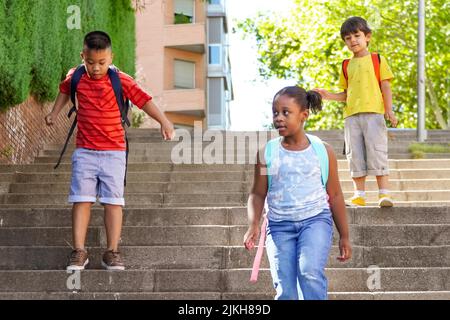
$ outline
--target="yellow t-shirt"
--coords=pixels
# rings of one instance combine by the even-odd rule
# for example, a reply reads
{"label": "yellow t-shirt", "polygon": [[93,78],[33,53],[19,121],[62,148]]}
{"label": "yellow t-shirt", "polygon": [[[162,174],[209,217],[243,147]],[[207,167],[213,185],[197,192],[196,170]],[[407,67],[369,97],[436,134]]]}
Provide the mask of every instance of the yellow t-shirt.
{"label": "yellow t-shirt", "polygon": [[[347,67],[348,81],[348,85],[341,68],[339,83],[339,87],[347,91],[347,96],[346,105],[344,109],[344,118],[358,113],[369,112],[384,114],[384,103],[378,81],[376,77],[371,56],[370,54],[359,58],[354,57],[350,60]],[[380,56],[380,79],[383,80],[392,79],[393,75],[387,62],[383,56]]]}

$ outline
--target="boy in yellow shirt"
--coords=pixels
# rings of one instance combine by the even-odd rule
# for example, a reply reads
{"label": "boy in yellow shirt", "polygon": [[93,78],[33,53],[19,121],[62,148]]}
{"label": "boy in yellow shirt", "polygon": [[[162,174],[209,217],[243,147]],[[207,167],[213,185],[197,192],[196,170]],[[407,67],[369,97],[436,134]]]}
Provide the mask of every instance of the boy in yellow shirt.
{"label": "boy in yellow shirt", "polygon": [[392,110],[392,94],[390,84],[393,75],[384,56],[379,56],[378,66],[373,60],[372,54],[367,50],[371,36],[371,30],[365,20],[360,17],[351,17],[345,21],[341,27],[341,37],[353,55],[346,66],[342,68],[338,85],[345,91],[338,93],[331,93],[324,89],[316,89],[321,95],[323,99],[345,102],[344,117],[345,152],[348,160],[355,191],[354,196],[345,202],[349,206],[365,206],[365,181],[367,175],[375,175],[379,189],[379,197],[378,206],[383,207],[390,207],[394,204],[389,192],[387,128],[384,117],[391,122],[392,127],[397,127],[397,119]]}

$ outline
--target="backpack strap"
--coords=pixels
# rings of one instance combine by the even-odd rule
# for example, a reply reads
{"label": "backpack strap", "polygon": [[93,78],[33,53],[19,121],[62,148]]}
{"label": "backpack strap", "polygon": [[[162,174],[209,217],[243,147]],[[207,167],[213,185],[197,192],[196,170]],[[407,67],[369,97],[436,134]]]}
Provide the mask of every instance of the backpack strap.
{"label": "backpack strap", "polygon": [[119,75],[119,71],[116,67],[112,66],[108,68],[108,74],[112,85],[120,112],[121,113],[122,125],[126,125],[125,124],[129,127],[130,126],[130,122],[128,118],[129,102],[129,100],[124,98],[123,91]]}
{"label": "backpack strap", "polygon": [[306,135],[319,159],[319,161],[321,172],[322,183],[325,188],[328,180],[329,172],[329,163],[328,154],[325,146],[322,140],[318,137],[313,135],[307,134]]}
{"label": "backpack strap", "polygon": [[371,53],[372,62],[374,67],[375,74],[379,84],[379,85],[381,89],[381,82],[380,69],[381,59],[379,53]]}
{"label": "backpack strap", "polygon": [[75,107],[75,103],[76,93],[77,87],[82,76],[82,75],[86,73],[86,70],[84,64],[82,64],[78,66],[72,75],[70,87],[70,97],[73,107]]}
{"label": "backpack strap", "polygon": [[82,76],[86,71],[85,66],[81,63],[76,69],[72,75],[70,86],[70,98],[72,103],[72,107],[69,111],[67,115],[69,119],[75,111],[75,117],[73,122],[70,128],[64,144],[64,145],[54,169],[57,169],[67,148],[67,146],[74,131],[76,127],[77,123],[77,117],[76,112],[77,114],[76,103],[76,90],[79,82]]}
{"label": "backpack strap", "polygon": [[347,82],[347,87],[348,85],[348,75],[347,71],[348,65],[350,61],[350,59],[344,59],[342,63],[342,70],[344,77]]}
{"label": "backpack strap", "polygon": [[129,99],[125,99],[119,75],[119,70],[114,66],[110,66],[108,70],[108,74],[113,88],[119,109],[121,116],[121,121],[124,131],[124,136],[126,144],[126,161],[124,181],[124,185],[126,186],[126,180],[128,163],[129,147],[129,143],[127,135],[127,127],[130,127],[130,122],[128,118],[128,113],[130,105]]}
{"label": "backpack strap", "polygon": [[271,183],[271,172],[272,168],[271,166],[273,162],[274,157],[278,157],[279,153],[279,145],[281,142],[282,137],[278,137],[276,138],[271,140],[267,142],[265,149],[264,157],[265,159],[267,169],[268,183],[268,190],[270,189]]}

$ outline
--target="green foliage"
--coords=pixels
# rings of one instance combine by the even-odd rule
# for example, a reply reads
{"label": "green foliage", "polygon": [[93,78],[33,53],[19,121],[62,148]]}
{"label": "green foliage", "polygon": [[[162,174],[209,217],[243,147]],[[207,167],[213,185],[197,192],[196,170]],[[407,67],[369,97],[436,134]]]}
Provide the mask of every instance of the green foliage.
{"label": "green foliage", "polygon": [[0,158],[4,158],[9,159],[11,158],[14,152],[14,148],[10,145],[7,146],[1,150],[0,151]]}
{"label": "green foliage", "polygon": [[[386,57],[396,79],[392,80],[393,96],[393,106],[399,121],[399,128],[416,128],[417,116],[416,92],[417,66],[417,1],[377,0],[330,0],[296,0],[296,6],[288,16],[266,15],[260,14],[254,18],[241,21],[237,27],[244,32],[244,36],[254,36],[258,47],[260,74],[264,77],[295,78],[300,86],[310,89],[316,87],[323,87],[336,92],[340,91],[337,87],[342,60],[351,56],[340,36],[340,28],[345,19],[351,16],[363,16],[372,28],[372,39],[368,50],[378,52]],[[445,71],[450,64],[449,40],[450,36],[449,12],[450,4],[447,0],[427,0],[426,5],[426,74],[434,89],[437,100],[437,106],[447,120],[450,116],[448,102],[450,98],[450,79]],[[311,117],[308,123],[308,129],[327,129],[343,127],[342,104],[334,102],[327,102],[323,111]],[[430,129],[439,128],[435,115],[430,106],[430,86],[427,86],[427,109],[426,126]]]}
{"label": "green foliage", "polygon": [[2,6],[1,11],[2,31],[0,35],[0,43],[2,46],[0,49],[0,55],[3,56],[0,67],[0,86],[1,90],[0,99],[0,106],[4,106],[8,103],[15,104],[19,103],[26,99],[29,91],[31,78],[31,70],[30,41],[21,41],[30,35],[30,29],[27,23],[27,15],[30,11],[30,6],[28,1],[5,1]]}
{"label": "green foliage", "polygon": [[[95,30],[102,30],[108,33],[112,39],[115,65],[125,72],[134,75],[135,71],[135,18],[131,0],[60,0],[56,1],[46,0],[31,1],[23,0],[0,0],[0,110],[4,110],[11,106],[21,103],[31,94],[41,101],[52,101],[58,93],[58,84],[65,76],[69,69],[80,63],[80,53],[82,48],[84,33]],[[68,7],[73,5],[78,6],[80,10],[81,29],[69,29],[67,25],[67,19],[74,14],[67,11]]]}
{"label": "green foliage", "polygon": [[138,128],[143,124],[145,115],[144,111],[138,110],[134,110],[138,108],[133,108],[132,111],[131,127],[134,128]]}
{"label": "green foliage", "polygon": [[421,159],[425,158],[425,153],[422,151],[416,150],[418,151],[411,151],[411,155],[413,159]]}
{"label": "green foliage", "polygon": [[175,13],[174,18],[174,24],[185,24],[192,23],[192,17],[185,15],[182,13]]}
{"label": "green foliage", "polygon": [[450,144],[435,144],[417,143],[413,143],[408,148],[411,153],[419,152],[428,153],[450,153]]}

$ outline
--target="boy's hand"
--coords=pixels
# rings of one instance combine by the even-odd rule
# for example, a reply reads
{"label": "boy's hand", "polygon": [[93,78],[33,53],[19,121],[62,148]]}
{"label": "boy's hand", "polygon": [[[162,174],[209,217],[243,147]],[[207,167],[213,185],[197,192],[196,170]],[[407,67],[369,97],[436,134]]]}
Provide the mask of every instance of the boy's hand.
{"label": "boy's hand", "polygon": [[352,257],[352,250],[350,242],[351,241],[347,238],[340,238],[339,242],[339,246],[340,256],[336,259],[339,260],[340,262],[344,262]]}
{"label": "boy's hand", "polygon": [[249,250],[253,249],[257,240],[259,233],[260,233],[259,226],[253,226],[249,227],[245,235],[244,236],[244,245],[247,250]]}
{"label": "boy's hand", "polygon": [[161,123],[161,134],[165,141],[166,140],[170,140],[174,139],[175,135],[175,131],[173,125],[170,121],[165,121]]}
{"label": "boy's hand", "polygon": [[385,114],[385,119],[390,121],[391,124],[393,128],[397,127],[398,121],[393,111],[392,110],[390,111],[386,111]]}
{"label": "boy's hand", "polygon": [[311,90],[318,92],[321,95],[322,99],[328,99],[326,100],[330,99],[330,92],[327,91],[327,90],[320,88],[315,88]]}
{"label": "boy's hand", "polygon": [[46,125],[49,126],[53,125],[55,120],[55,115],[54,117],[53,113],[49,113],[45,118]]}

